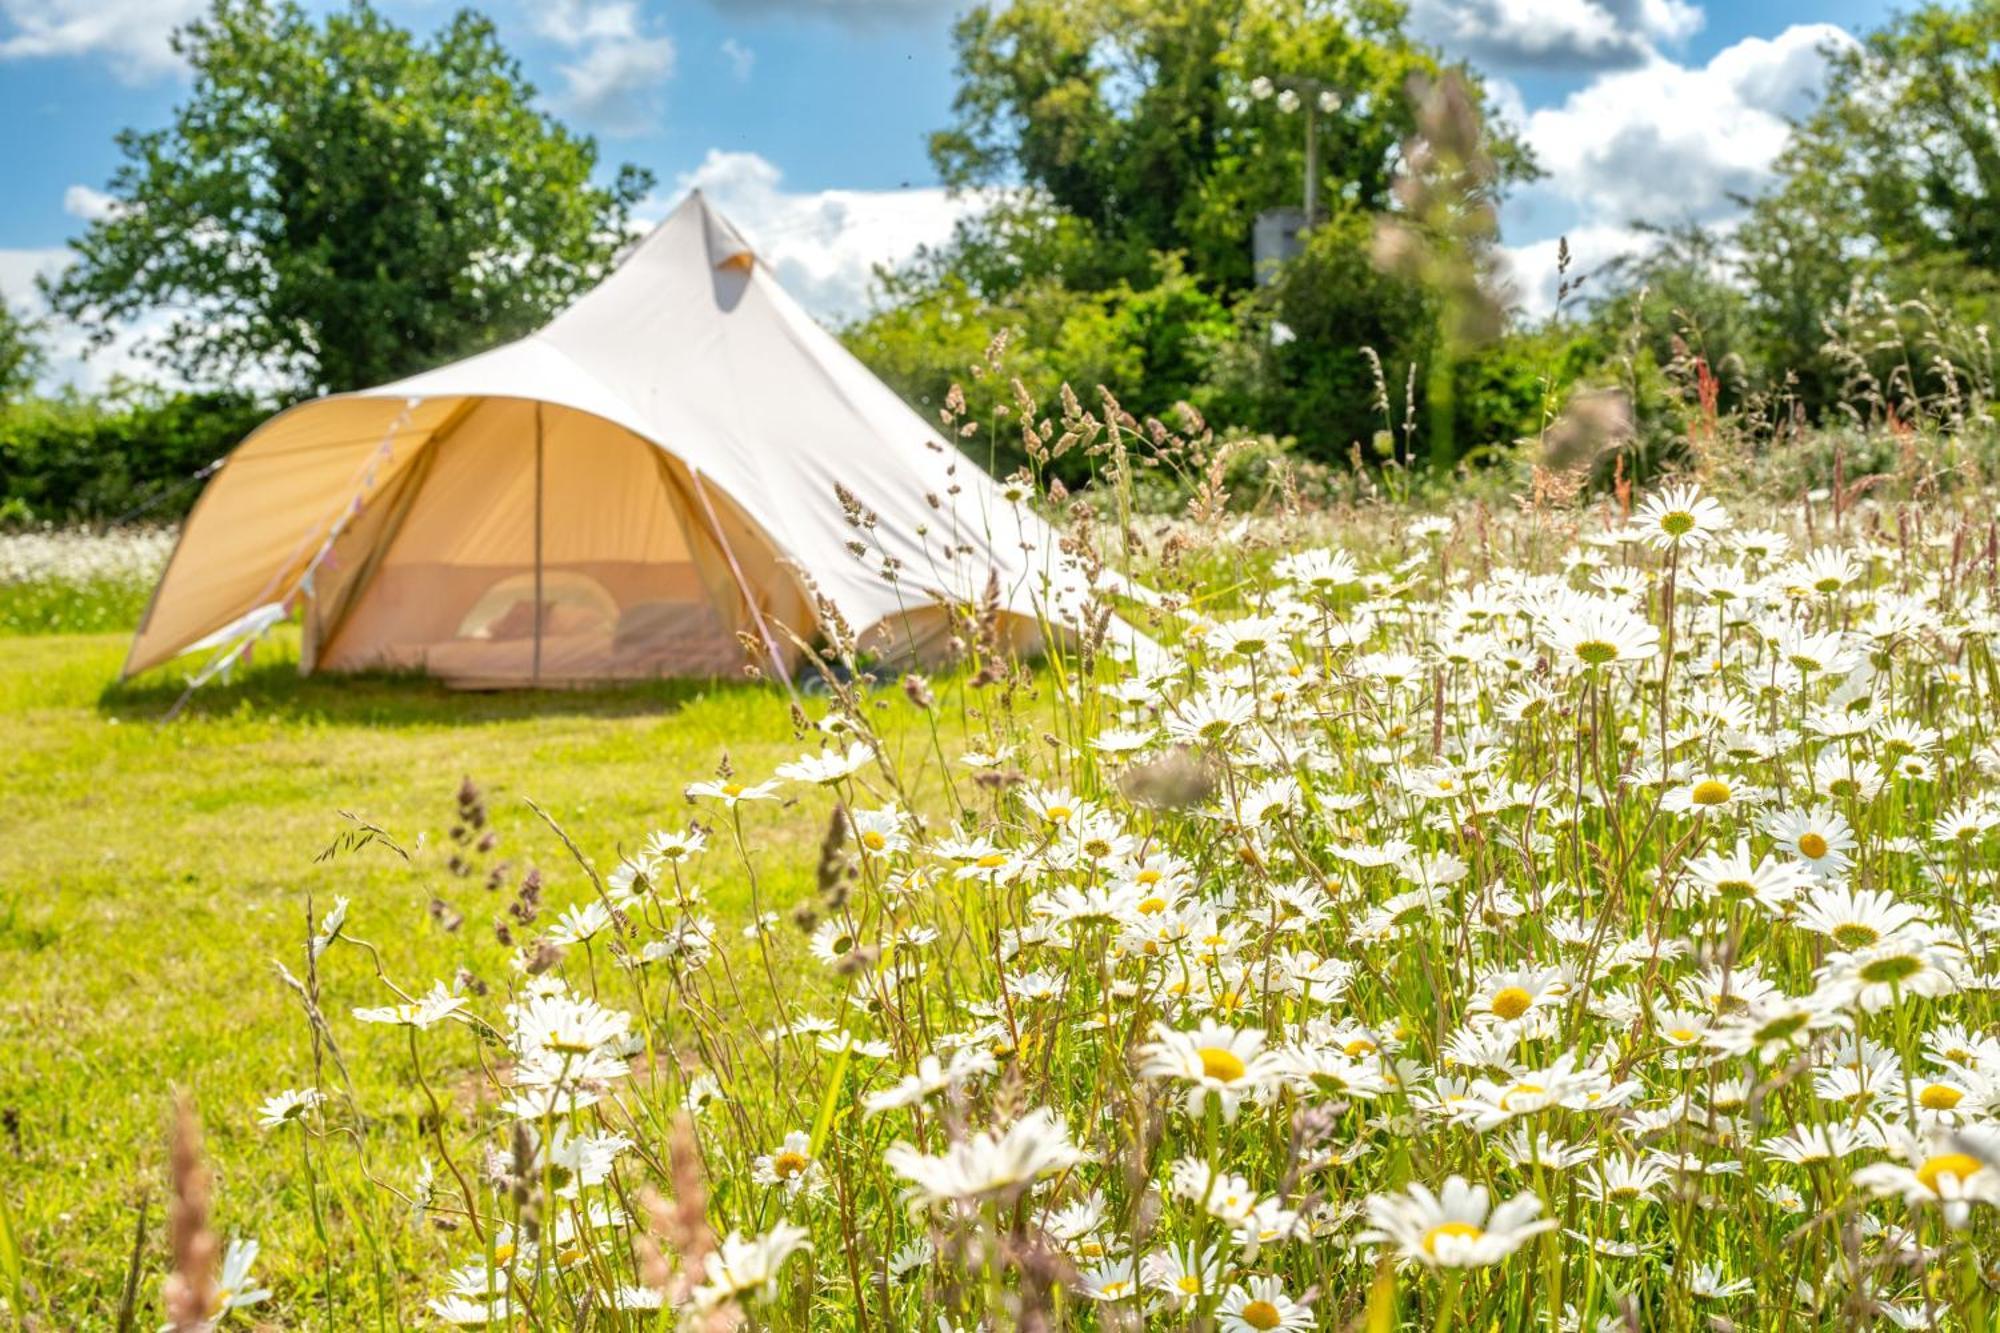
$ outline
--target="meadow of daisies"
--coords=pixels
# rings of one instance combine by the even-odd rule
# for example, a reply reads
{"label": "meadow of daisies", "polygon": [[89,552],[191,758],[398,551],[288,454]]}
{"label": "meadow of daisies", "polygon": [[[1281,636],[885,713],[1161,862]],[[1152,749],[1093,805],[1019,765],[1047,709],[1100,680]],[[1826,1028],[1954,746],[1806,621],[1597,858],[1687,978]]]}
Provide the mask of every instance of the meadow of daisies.
{"label": "meadow of daisies", "polygon": [[[281,1261],[231,1224],[228,1169],[185,1110],[165,1168],[171,1272],[133,1276],[171,1326],[567,1329],[1409,1328],[1990,1328],[2000,1305],[2000,679],[2000,552],[1986,483],[1775,493],[1682,480],[1594,498],[1561,486],[1422,513],[1387,503],[1125,530],[1074,510],[1066,558],[1094,572],[1139,548],[1139,583],[1099,576],[1080,631],[1034,665],[1008,660],[976,597],[963,608],[964,667],[948,677],[863,676],[790,701],[797,757],[750,771],[731,759],[658,777],[657,819],[612,829],[529,815],[558,854],[530,876],[488,860],[489,803],[475,784],[462,790],[445,849],[491,883],[491,918],[447,923],[496,951],[492,970],[407,966],[419,913],[342,892],[356,859],[420,855],[395,831],[358,821],[313,871],[300,930],[272,929],[277,980],[295,1014],[291,1086],[271,1086],[255,1111],[300,1213]],[[816,848],[809,888],[771,891],[800,846]],[[810,821],[805,842],[772,843],[772,827]]]}

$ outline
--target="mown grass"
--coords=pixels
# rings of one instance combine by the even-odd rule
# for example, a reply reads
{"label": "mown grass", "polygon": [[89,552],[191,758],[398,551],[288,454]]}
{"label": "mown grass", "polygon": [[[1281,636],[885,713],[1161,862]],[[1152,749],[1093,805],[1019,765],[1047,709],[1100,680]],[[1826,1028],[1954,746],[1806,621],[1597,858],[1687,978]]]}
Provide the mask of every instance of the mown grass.
{"label": "mown grass", "polygon": [[[171,726],[160,722],[181,688],[174,677],[115,687],[124,635],[0,637],[0,1015],[0,1187],[18,1235],[34,1309],[58,1329],[111,1326],[141,1209],[150,1215],[142,1260],[147,1298],[165,1261],[160,1190],[170,1111],[177,1091],[199,1104],[215,1163],[218,1226],[263,1240],[267,1281],[310,1259],[308,1212],[289,1147],[254,1127],[260,1098],[310,1081],[304,1021],[273,967],[280,955],[295,968],[310,901],[322,912],[337,894],[354,899],[354,929],[377,943],[390,970],[409,976],[457,965],[498,984],[504,953],[490,929],[505,895],[446,870],[457,785],[468,775],[484,789],[500,844],[491,858],[545,871],[545,920],[589,891],[582,874],[524,800],[534,798],[608,868],[618,849],[590,841],[598,833],[686,823],[682,783],[728,757],[756,774],[799,752],[787,699],[775,686],[676,684],[571,694],[463,694],[415,679],[298,679],[293,649],[282,641],[236,681],[205,688]],[[814,842],[826,813],[770,806],[745,811],[757,842],[766,907],[779,909],[811,889]],[[388,1106],[417,1111],[394,1056],[364,1043],[347,1054],[359,1089]],[[413,855],[408,863],[382,845],[315,860],[354,826],[342,810],[381,827]],[[379,1001],[380,991],[351,970],[329,983],[328,1011]],[[883,701],[884,726],[919,752],[915,713],[895,695]],[[747,914],[740,882],[703,885],[730,920]],[[427,912],[434,895],[465,920],[451,933]]]}

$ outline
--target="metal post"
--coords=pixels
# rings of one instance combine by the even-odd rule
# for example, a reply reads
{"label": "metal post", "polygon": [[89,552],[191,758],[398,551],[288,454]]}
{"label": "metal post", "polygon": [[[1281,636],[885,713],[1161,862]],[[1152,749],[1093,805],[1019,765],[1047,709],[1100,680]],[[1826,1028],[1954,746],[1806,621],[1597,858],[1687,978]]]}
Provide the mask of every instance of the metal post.
{"label": "metal post", "polygon": [[544,613],[543,524],[544,456],[543,403],[537,401],[535,407],[535,501],[534,524],[534,630],[532,654],[531,682],[539,685],[541,674]]}
{"label": "metal post", "polygon": [[1315,101],[1308,100],[1304,108],[1306,118],[1304,203],[1305,225],[1309,230],[1316,222],[1318,204],[1319,178],[1317,123],[1318,109]]}

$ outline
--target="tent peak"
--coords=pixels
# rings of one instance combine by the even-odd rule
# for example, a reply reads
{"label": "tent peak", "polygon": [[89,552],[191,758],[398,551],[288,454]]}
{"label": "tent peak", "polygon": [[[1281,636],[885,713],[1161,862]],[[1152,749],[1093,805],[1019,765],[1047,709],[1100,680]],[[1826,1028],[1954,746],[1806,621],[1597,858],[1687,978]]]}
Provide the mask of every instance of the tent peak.
{"label": "tent peak", "polygon": [[757,256],[754,248],[728,218],[712,204],[700,187],[694,187],[657,223],[627,249],[617,265],[622,268],[653,252],[663,252],[675,246],[675,238],[698,227],[710,269],[749,273],[757,264]]}

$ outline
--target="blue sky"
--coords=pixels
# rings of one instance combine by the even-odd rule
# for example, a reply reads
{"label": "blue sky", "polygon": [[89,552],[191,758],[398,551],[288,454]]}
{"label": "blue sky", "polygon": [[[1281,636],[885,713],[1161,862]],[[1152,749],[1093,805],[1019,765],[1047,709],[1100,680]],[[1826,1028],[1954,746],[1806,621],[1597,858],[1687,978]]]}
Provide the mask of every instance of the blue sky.
{"label": "blue sky", "polygon": [[[952,93],[950,27],[961,0],[488,0],[483,4],[553,110],[599,137],[606,158],[650,167],[660,184],[646,211],[660,214],[691,185],[700,184],[733,215],[797,294],[822,316],[838,320],[865,306],[870,266],[942,235],[971,201],[946,198],[924,152],[927,132],[947,124]],[[1638,244],[1634,221],[1727,223],[1737,210],[1730,196],[1757,189],[1785,135],[1786,119],[1808,110],[1823,81],[1823,48],[1882,21],[1891,7],[1882,0],[1734,0],[1412,0],[1412,22],[1421,34],[1486,71],[1550,175],[1510,201],[1502,219],[1525,309],[1546,306],[1556,237],[1568,233],[1584,267]],[[166,34],[203,7],[203,0],[0,0],[0,215],[0,293],[17,305],[33,304],[32,275],[58,270],[117,162],[116,131],[162,124],[187,86]],[[86,365],[73,331],[56,329],[54,377],[92,384],[140,368],[130,349],[142,330]],[[454,8],[443,0],[380,0],[389,15],[420,30],[439,26]]]}

